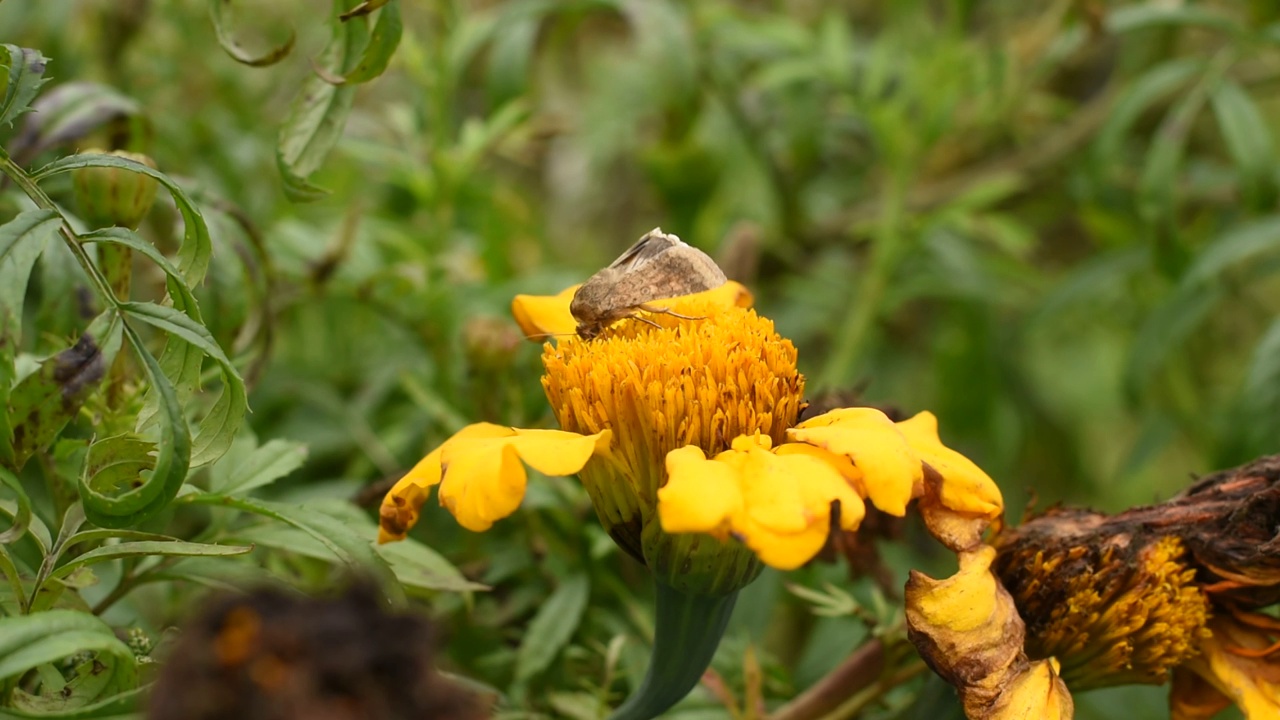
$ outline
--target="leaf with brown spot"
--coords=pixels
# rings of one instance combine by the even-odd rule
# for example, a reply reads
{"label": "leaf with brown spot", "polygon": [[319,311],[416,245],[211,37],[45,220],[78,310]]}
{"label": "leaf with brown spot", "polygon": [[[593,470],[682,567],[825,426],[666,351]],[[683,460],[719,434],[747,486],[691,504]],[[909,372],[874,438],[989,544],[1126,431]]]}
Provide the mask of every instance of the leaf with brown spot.
{"label": "leaf with brown spot", "polygon": [[120,345],[120,321],[113,312],[99,317],[73,346],[45,360],[38,370],[21,381],[13,390],[9,399],[9,417],[12,424],[11,446],[14,471],[20,470],[32,455],[49,447],[69,421],[76,415],[103,378]]}

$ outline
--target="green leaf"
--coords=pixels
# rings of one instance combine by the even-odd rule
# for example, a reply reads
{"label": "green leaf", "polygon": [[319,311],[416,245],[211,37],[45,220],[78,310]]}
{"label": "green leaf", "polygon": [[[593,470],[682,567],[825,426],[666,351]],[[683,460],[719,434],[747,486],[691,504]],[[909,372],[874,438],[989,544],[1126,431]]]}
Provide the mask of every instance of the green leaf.
{"label": "green leaf", "polygon": [[1146,71],[1128,86],[1119,97],[1098,134],[1095,146],[1095,154],[1103,163],[1113,163],[1121,154],[1122,144],[1131,129],[1144,113],[1158,101],[1170,95],[1183,86],[1205,67],[1204,61],[1197,57],[1187,57],[1163,62]]}
{"label": "green leaf", "polygon": [[404,602],[403,592],[389,566],[372,547],[372,537],[359,537],[345,524],[324,512],[305,506],[291,505],[259,499],[208,493],[193,493],[182,497],[185,502],[232,508],[274,519],[303,531],[326,547],[354,573],[372,576],[393,601],[399,604]]}
{"label": "green leaf", "polygon": [[33,266],[51,237],[55,235],[61,225],[61,217],[54,210],[27,210],[0,227],[0,355],[7,356],[9,365],[8,374],[0,365],[0,392],[9,388],[12,382],[12,362],[20,340],[24,301],[28,282]]}
{"label": "green leaf", "polygon": [[119,348],[122,325],[116,312],[108,311],[97,318],[73,346],[42,362],[39,369],[22,380],[8,395],[12,442],[8,448],[14,468],[21,468],[32,455],[49,447],[69,421],[79,413],[81,407],[104,377]]}
{"label": "green leaf", "polygon": [[1275,148],[1269,125],[1256,104],[1240,85],[1228,78],[1224,78],[1211,92],[1210,100],[1225,144],[1234,162],[1241,172],[1245,193],[1255,207],[1274,203],[1274,168],[1276,164]]}
{"label": "green leaf", "polygon": [[1210,243],[1195,257],[1183,280],[1183,284],[1198,284],[1214,280],[1227,269],[1246,260],[1254,260],[1260,255],[1280,250],[1280,215],[1272,215],[1239,225]]}
{"label": "green leaf", "polygon": [[377,78],[386,70],[401,40],[403,27],[399,0],[390,0],[382,8],[372,31],[369,41],[354,68],[344,76],[343,81],[348,84],[361,84]]}
{"label": "green leaf", "polygon": [[57,160],[34,172],[31,176],[36,181],[79,168],[88,167],[113,167],[140,173],[155,179],[169,191],[184,221],[184,239],[178,251],[178,266],[188,287],[196,287],[202,282],[208,268],[212,246],[208,228],[204,217],[183,189],[165,174],[144,164],[120,156],[100,154],[78,154]]}
{"label": "green leaf", "polygon": [[161,370],[157,361],[128,323],[123,323],[125,337],[141,360],[149,381],[156,391],[161,410],[158,450],[150,474],[141,485],[119,493],[109,492],[115,488],[99,488],[91,478],[80,483],[80,492],[86,516],[95,524],[107,528],[131,527],[141,523],[163,510],[177,494],[184,482],[190,465],[191,453],[190,432],[172,384]]}
{"label": "green leaf", "polygon": [[4,43],[0,48],[0,78],[4,78],[3,95],[0,99],[0,126],[12,126],[15,119],[32,110],[29,106],[41,86],[46,80],[42,77],[48,61],[39,51]]}
{"label": "green leaf", "polygon": [[266,485],[292,472],[302,465],[307,455],[307,449],[305,444],[278,439],[269,442],[255,450],[234,467],[222,482],[211,482],[210,490],[217,493],[228,494],[247,494],[252,490]]}
{"label": "green leaf", "polygon": [[460,570],[433,549],[415,540],[408,539],[375,546],[377,552],[388,562],[399,581],[407,587],[427,591],[466,592],[489,590],[489,586],[467,580]]}
{"label": "green leaf", "polygon": [[1217,285],[1183,284],[1147,318],[1134,339],[1125,375],[1125,389],[1132,401],[1140,396],[1142,390],[1170,361],[1224,295],[1224,291]]}
{"label": "green leaf", "polygon": [[209,12],[217,40],[222,49],[235,61],[252,67],[263,67],[273,65],[289,55],[295,45],[296,35],[291,28],[287,39],[278,46],[270,49],[260,55],[252,55],[246,52],[232,36],[227,27],[229,22],[227,15],[231,12],[232,0],[209,0]]}
{"label": "green leaf", "polygon": [[[335,85],[319,73],[331,77],[339,77],[352,70],[360,58],[368,40],[367,20],[362,16],[346,22],[333,20],[331,40],[317,62],[318,71],[304,82],[280,130],[276,155],[286,197],[295,202],[309,202],[324,197],[328,192],[309,182],[309,176],[319,168],[342,134],[353,103],[356,89],[354,85]],[[347,6],[343,0],[335,0],[335,6],[340,14]]]}
{"label": "green leaf", "polygon": [[1248,405],[1268,412],[1261,416],[1273,418],[1275,413],[1280,409],[1280,319],[1276,319],[1271,324],[1255,348],[1245,379],[1242,395]]}
{"label": "green leaf", "polygon": [[1188,26],[1215,29],[1235,34],[1243,32],[1244,28],[1232,16],[1212,8],[1190,5],[1166,5],[1159,3],[1141,3],[1109,10],[1106,14],[1105,26],[1110,32],[1120,34],[1149,28],[1169,26],[1178,27]]}
{"label": "green leaf", "polygon": [[1207,93],[1203,81],[1184,94],[1177,100],[1157,128],[1143,165],[1139,186],[1140,212],[1148,223],[1169,222],[1172,218],[1176,196],[1175,188],[1181,176],[1180,169],[1185,151],[1187,140],[1195,118],[1204,106]]}
{"label": "green leaf", "polygon": [[221,545],[179,541],[138,541],[105,545],[86,552],[54,570],[50,577],[56,579],[65,577],[86,566],[105,561],[123,558],[159,556],[178,557],[222,557],[246,554],[253,550],[253,546]]}
{"label": "green leaf", "polygon": [[247,410],[247,392],[242,377],[207,328],[198,320],[176,308],[141,302],[130,302],[119,305],[127,317],[136,318],[169,334],[171,342],[176,339],[187,344],[212,358],[219,365],[223,386],[222,391],[216,403],[203,420],[193,442],[191,465],[197,467],[213,462],[229,448]]}
{"label": "green leaf", "polygon": [[0,485],[7,487],[16,497],[16,509],[11,526],[0,534],[0,545],[11,543],[25,535],[32,518],[30,500],[17,477],[4,468],[0,468]]}
{"label": "green leaf", "polygon": [[0,679],[14,679],[43,664],[55,663],[80,652],[91,651],[98,653],[98,659],[115,678],[114,686],[121,690],[132,690],[136,682],[136,667],[133,654],[126,645],[116,638],[111,627],[91,614],[66,610],[52,610],[31,615],[0,619]]}
{"label": "green leaf", "polygon": [[541,606],[531,622],[518,650],[516,662],[516,682],[524,682],[534,677],[546,669],[571,638],[581,621],[590,593],[590,584],[586,574],[575,574],[564,581]]}

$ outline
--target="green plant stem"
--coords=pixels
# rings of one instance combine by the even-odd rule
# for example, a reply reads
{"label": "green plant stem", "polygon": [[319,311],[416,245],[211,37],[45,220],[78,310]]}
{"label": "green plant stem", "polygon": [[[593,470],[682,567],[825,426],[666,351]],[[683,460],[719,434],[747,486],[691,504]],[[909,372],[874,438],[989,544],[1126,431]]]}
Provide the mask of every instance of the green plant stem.
{"label": "green plant stem", "polygon": [[610,716],[608,720],[647,720],[658,717],[682,699],[699,683],[715,652],[732,612],[738,592],[718,596],[690,595],[676,590],[655,577],[656,595],[655,641],[647,673],[640,687]]}
{"label": "green plant stem", "polygon": [[833,389],[848,381],[851,371],[859,359],[873,324],[879,313],[882,301],[901,255],[902,229],[906,195],[909,184],[909,174],[901,167],[892,172],[883,197],[880,216],[872,247],[867,271],[861,275],[857,290],[843,322],[837,332],[834,347],[815,382],[816,389]]}
{"label": "green plant stem", "polygon": [[62,219],[59,230],[69,250],[90,279],[99,298],[110,307],[118,310],[120,303],[112,291],[109,283],[89,256],[76,233],[72,229],[54,202],[22,168],[12,161],[6,152],[0,151],[0,171],[10,178],[39,208],[56,211]]}

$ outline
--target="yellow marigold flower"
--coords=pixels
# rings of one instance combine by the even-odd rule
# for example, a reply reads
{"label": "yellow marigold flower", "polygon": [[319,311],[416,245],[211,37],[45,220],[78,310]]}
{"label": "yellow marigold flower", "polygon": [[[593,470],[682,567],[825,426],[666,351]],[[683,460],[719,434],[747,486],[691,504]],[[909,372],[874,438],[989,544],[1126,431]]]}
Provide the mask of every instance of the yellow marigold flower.
{"label": "yellow marigold flower", "polygon": [[1030,662],[1023,650],[1025,628],[1011,597],[989,569],[997,553],[988,545],[975,551],[959,553],[960,571],[946,580],[934,580],[913,570],[906,586],[906,610],[910,638],[931,668],[958,690],[967,716],[971,720],[1035,720],[1073,717],[1073,703],[1053,661]]}
{"label": "yellow marigold flower", "polygon": [[735,282],[712,291],[650,303],[683,316],[655,313],[619,321],[588,342],[572,334],[577,324],[568,309],[576,287],[552,297],[517,296],[512,314],[528,335],[564,337],[544,344],[542,385],[562,431],[532,431],[482,424],[467,427],[425,458],[388,493],[381,509],[380,541],[400,539],[416,521],[432,486],[440,484],[440,501],[468,528],[481,531],[517,508],[525,491],[525,464],[551,475],[578,473],[606,530],[622,549],[647,566],[657,581],[657,631],[649,675],[640,689],[613,717],[620,720],[656,717],[697,683],[722,634],[738,590],[756,577],[764,563],[787,570],[805,563],[823,547],[834,520],[845,530],[855,529],[864,516],[863,498],[892,514],[903,516],[911,499],[919,498],[926,523],[950,547],[967,550],[1003,508],[997,488],[975,465],[939,442],[934,416],[925,413],[898,425],[871,408],[839,409],[797,424],[804,388],[794,345],[750,308],[751,294]]}

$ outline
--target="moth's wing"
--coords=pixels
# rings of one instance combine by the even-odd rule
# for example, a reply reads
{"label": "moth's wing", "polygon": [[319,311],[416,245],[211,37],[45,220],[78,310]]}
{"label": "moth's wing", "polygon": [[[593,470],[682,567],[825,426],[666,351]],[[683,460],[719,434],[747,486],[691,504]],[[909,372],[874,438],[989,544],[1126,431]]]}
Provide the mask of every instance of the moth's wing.
{"label": "moth's wing", "polygon": [[632,307],[651,301],[684,296],[718,288],[728,280],[723,272],[708,255],[695,248],[682,244],[650,259],[644,266],[642,271],[623,274],[617,279],[609,296],[610,304],[620,307]]}
{"label": "moth's wing", "polygon": [[656,257],[674,247],[685,245],[676,236],[663,233],[660,229],[655,228],[641,238],[617,258],[609,267],[622,272],[631,272],[646,264]]}

